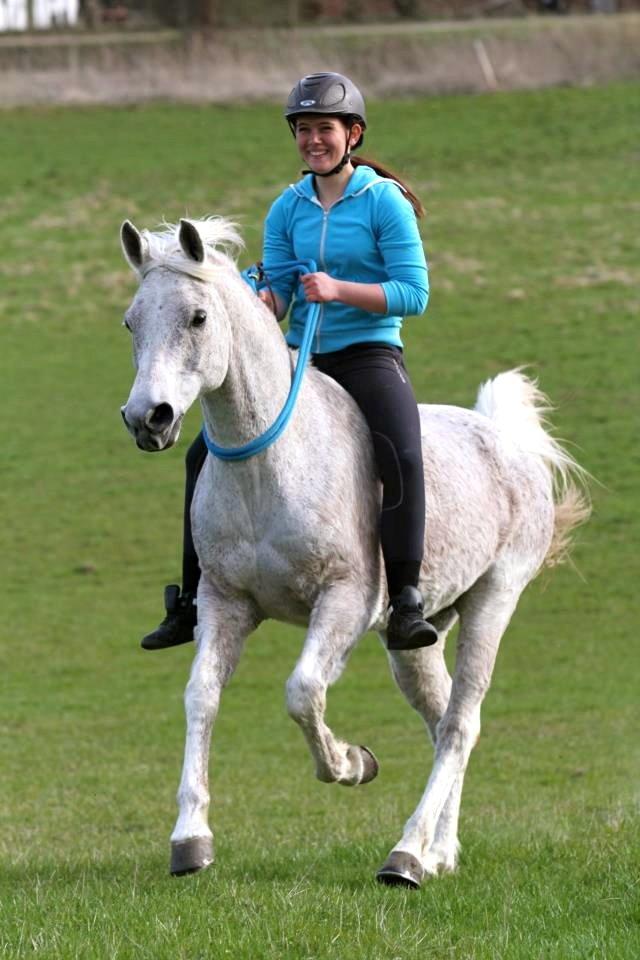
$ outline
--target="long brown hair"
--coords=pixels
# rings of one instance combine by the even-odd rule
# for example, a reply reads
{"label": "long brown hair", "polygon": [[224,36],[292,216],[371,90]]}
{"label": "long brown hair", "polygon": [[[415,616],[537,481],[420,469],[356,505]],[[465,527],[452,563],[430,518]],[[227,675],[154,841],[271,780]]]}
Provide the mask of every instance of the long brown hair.
{"label": "long brown hair", "polygon": [[351,162],[354,167],[361,165],[366,165],[372,168],[379,176],[396,181],[403,189],[407,198],[413,207],[416,217],[421,218],[425,213],[424,206],[419,198],[407,185],[400,176],[388,168],[384,167],[376,161],[360,156],[351,156]]}

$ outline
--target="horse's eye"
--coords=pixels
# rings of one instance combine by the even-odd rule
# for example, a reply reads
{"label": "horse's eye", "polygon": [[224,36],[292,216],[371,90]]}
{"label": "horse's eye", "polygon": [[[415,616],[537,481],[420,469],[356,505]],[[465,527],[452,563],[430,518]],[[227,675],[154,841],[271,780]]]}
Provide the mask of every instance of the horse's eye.
{"label": "horse's eye", "polygon": [[192,321],[192,325],[198,327],[202,326],[205,322],[207,318],[206,310],[201,309],[197,309],[194,313]]}

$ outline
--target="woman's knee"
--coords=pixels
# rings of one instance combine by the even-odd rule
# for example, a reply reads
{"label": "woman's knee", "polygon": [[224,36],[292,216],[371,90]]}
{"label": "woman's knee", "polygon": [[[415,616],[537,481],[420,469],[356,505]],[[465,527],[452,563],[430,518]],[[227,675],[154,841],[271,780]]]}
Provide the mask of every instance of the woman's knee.
{"label": "woman's knee", "polygon": [[385,434],[378,433],[374,437],[374,446],[378,469],[383,486],[385,506],[402,502],[405,490],[411,490],[424,484],[424,475],[422,453],[421,449],[405,444],[399,446],[394,443],[392,438]]}
{"label": "woman's knee", "polygon": [[398,459],[399,469],[406,483],[424,483],[424,471],[423,456],[421,447],[411,447],[404,447],[396,450]]}

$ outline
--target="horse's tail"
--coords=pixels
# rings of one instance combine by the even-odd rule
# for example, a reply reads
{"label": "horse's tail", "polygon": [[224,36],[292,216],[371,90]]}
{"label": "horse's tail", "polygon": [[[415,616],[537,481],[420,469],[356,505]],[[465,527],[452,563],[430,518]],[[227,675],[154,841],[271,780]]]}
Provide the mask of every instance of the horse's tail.
{"label": "horse's tail", "polygon": [[591,509],[588,487],[588,474],[552,435],[545,415],[553,409],[548,399],[539,389],[536,381],[523,374],[519,368],[501,374],[480,386],[475,409],[491,419],[516,439],[519,445],[542,460],[550,472],[554,491],[555,513],[554,531],[543,565],[552,566],[567,560],[573,530],[588,519]]}

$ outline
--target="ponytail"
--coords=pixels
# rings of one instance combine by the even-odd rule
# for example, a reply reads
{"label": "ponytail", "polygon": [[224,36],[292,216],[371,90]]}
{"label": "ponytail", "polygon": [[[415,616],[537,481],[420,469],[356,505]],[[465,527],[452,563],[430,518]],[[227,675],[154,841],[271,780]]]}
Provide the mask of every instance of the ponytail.
{"label": "ponytail", "polygon": [[366,165],[370,167],[380,176],[397,182],[402,188],[406,197],[411,204],[417,218],[424,216],[425,212],[424,206],[419,198],[396,173],[384,167],[377,162],[360,156],[351,156],[351,162],[354,167],[362,165]]}

